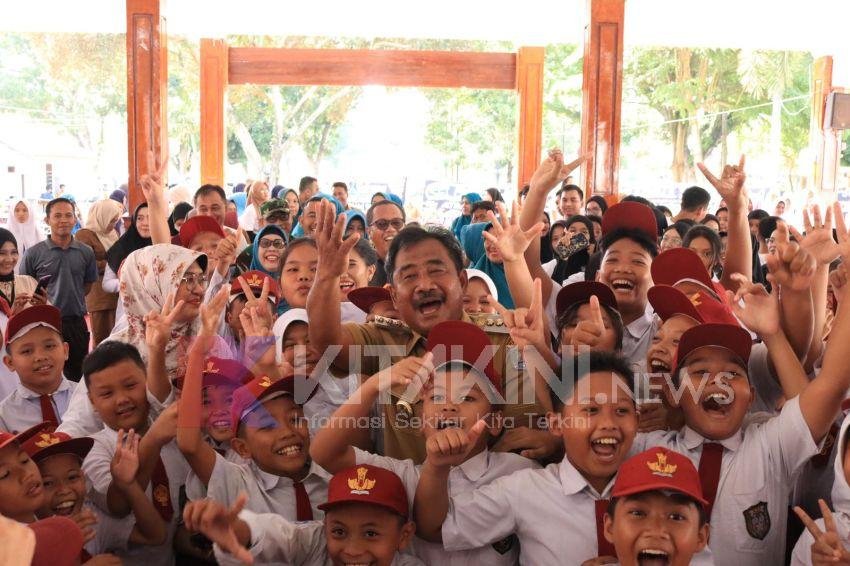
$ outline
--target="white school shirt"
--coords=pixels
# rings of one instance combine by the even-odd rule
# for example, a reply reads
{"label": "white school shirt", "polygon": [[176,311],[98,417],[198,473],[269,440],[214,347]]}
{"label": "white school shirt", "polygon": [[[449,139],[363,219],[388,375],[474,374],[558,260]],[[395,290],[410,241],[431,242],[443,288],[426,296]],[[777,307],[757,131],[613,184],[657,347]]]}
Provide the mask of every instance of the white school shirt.
{"label": "white school shirt", "polygon": [[88,502],[83,506],[93,512],[97,520],[94,538],[84,545],[84,549],[92,556],[109,553],[116,554],[126,552],[131,534],[135,525],[135,520],[116,520],[94,505]]}
{"label": "white school shirt", "polygon": [[[837,453],[831,465],[835,477],[831,492],[831,501],[830,505],[839,537],[845,548],[850,548],[850,485],[844,470],[843,448],[847,440],[848,430],[850,426],[850,416],[845,416],[841,422],[840,431],[834,445],[843,449],[833,450],[833,454]],[[793,550],[791,558],[791,566],[812,566],[811,549],[814,539],[807,529],[804,529]],[[817,519],[816,522],[821,531],[825,532],[823,519]],[[843,457],[837,457],[838,453]],[[826,494],[822,495],[826,500]]]}
{"label": "white school shirt", "polygon": [[[20,432],[43,422],[40,400],[40,395],[32,391],[19,382],[12,393],[0,402],[0,430],[11,432]],[[67,379],[63,376],[56,391],[51,396],[51,401],[56,415],[61,423],[69,406],[72,395],[77,384]]]}
{"label": "white school shirt", "polygon": [[[710,548],[717,563],[741,566],[763,566],[783,563],[785,554],[786,523],[790,493],[795,475],[809,459],[819,451],[800,410],[799,396],[787,401],[777,417],[762,419],[753,419],[733,436],[720,442],[724,448],[719,483],[712,513]],[[660,431],[637,435],[632,448],[633,455],[653,446],[663,446],[688,456],[698,470],[705,438],[686,426],[680,431]]]}
{"label": "white school shirt", "polygon": [[[292,521],[297,520],[295,491],[293,479],[270,474],[259,469],[253,461],[245,465],[235,464],[216,453],[216,461],[207,489],[208,497],[216,500],[226,506],[231,506],[242,492],[247,493],[248,499],[245,508],[258,513],[274,513]],[[331,475],[312,461],[307,476],[302,480],[310,500],[314,519],[322,519],[325,515],[317,506],[327,501],[327,488]]]}
{"label": "white school shirt", "polygon": [[[160,546],[129,545],[126,551],[117,554],[126,566],[170,565],[174,562],[172,542],[177,525],[181,518],[180,501],[180,491],[190,470],[189,466],[176,444],[174,439],[161,449],[160,454],[168,476],[171,501],[174,512],[169,528],[166,542]],[[129,521],[134,525],[135,519],[132,514],[120,519],[109,515],[106,500],[107,491],[112,479],[110,466],[115,450],[117,431],[108,427],[90,436],[95,440],[93,446],[83,463],[82,468],[91,486],[88,499],[100,508],[104,513],[103,522],[121,522]],[[154,400],[150,404],[148,423],[150,426],[164,409],[165,405]],[[108,525],[107,528],[124,529],[124,525]],[[151,484],[146,489],[147,497],[151,496]],[[174,400],[171,396],[166,401]]]}
{"label": "white school shirt", "polygon": [[545,565],[580,566],[584,561],[598,556],[595,500],[610,498],[613,478],[600,495],[566,458],[562,462],[539,469],[525,469],[495,480],[487,485],[451,497],[448,512],[442,527],[442,538],[445,549],[451,551],[479,548],[502,540],[513,532],[517,535],[520,545],[519,564],[531,566]]}
{"label": "white school shirt", "polygon": [[[206,498],[207,496],[207,488],[201,481],[194,471],[190,471],[187,477],[185,486],[187,499],[191,501]],[[224,458],[228,462],[238,465],[247,465],[251,461],[244,458],[229,446],[224,446],[226,452],[222,455],[218,451],[221,445],[217,445],[217,443],[207,436],[204,441],[216,450],[216,452]]]}
{"label": "white school shirt", "polygon": [[[85,381],[81,380],[77,385],[72,395],[67,409],[56,432],[63,432],[74,438],[90,436],[100,431],[104,428],[102,421],[95,411],[88,396],[88,390]],[[148,390],[147,398],[152,407],[159,403]]]}
{"label": "white school shirt", "polygon": [[[276,514],[258,514],[243,510],[238,517],[248,524],[251,534],[251,542],[249,550],[254,558],[254,564],[290,564],[294,566],[332,566],[333,564],[327,552],[327,542],[324,532],[324,523],[317,521],[294,523]],[[423,562],[412,555],[397,553],[390,566],[424,566]],[[240,566],[243,564],[221,550],[217,543],[214,547],[216,560],[220,566]]]}
{"label": "white school shirt", "polygon": [[[450,470],[448,485],[449,496],[470,492],[495,480],[521,470],[541,468],[536,462],[513,453],[491,452],[486,449]],[[519,557],[519,546],[515,537],[509,535],[497,542],[472,549],[447,552],[441,544],[431,543],[418,538],[414,539],[412,551],[427,564],[436,564],[453,566],[482,565],[516,565]],[[412,510],[421,467],[409,459],[401,460],[373,454],[354,447],[356,464],[368,464],[388,469],[400,477],[407,493]]]}

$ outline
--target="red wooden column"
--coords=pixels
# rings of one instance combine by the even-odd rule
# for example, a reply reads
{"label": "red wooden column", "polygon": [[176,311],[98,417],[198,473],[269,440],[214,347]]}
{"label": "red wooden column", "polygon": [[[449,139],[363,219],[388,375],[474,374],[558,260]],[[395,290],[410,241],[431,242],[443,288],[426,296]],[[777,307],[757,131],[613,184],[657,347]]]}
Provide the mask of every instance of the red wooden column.
{"label": "red wooden column", "polygon": [[814,190],[834,192],[836,188],[837,163],[840,158],[840,145],[839,132],[824,127],[827,119],[825,115],[825,107],[827,96],[834,90],[832,84],[833,59],[830,55],[814,59],[812,71],[812,88],[810,134],[811,145],[815,151]]}
{"label": "red wooden column", "polygon": [[543,107],[544,47],[521,47],[518,52],[516,70],[516,87],[519,97],[518,126],[518,168],[517,181],[520,188],[529,181],[541,158]]}
{"label": "red wooden column", "polygon": [[223,186],[224,182],[225,148],[225,127],[224,120],[225,94],[228,83],[228,45],[224,39],[201,39],[200,48],[200,139],[201,183]]}
{"label": "red wooden column", "polygon": [[582,153],[591,153],[585,165],[582,177],[585,195],[599,194],[612,196],[617,195],[620,139],[623,56],[624,0],[587,0],[589,21],[586,27],[584,53],[583,84],[582,129],[581,145]]}
{"label": "red wooden column", "polygon": [[127,28],[126,34],[127,64],[128,165],[129,173],[128,177],[129,199],[131,210],[144,200],[138,182],[139,177],[148,172],[148,154],[153,153],[153,166],[158,168],[167,155],[168,147],[166,110],[167,92],[167,60],[165,19],[161,11],[160,0],[126,0]]}

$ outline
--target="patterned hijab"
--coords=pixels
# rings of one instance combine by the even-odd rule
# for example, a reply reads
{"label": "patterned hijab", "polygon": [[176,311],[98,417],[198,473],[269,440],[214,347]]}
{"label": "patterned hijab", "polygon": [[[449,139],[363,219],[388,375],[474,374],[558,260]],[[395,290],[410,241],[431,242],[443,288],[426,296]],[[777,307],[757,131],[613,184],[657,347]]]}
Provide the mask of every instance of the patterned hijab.
{"label": "patterned hijab", "polygon": [[110,198],[93,203],[89,209],[85,228],[94,232],[103,246],[104,250],[108,250],[118,239],[119,235],[114,227],[117,220],[123,212],[123,206]]}
{"label": "patterned hijab", "polygon": [[[205,254],[170,244],[157,244],[142,248],[130,254],[122,264],[119,277],[120,283],[120,295],[128,325],[110,336],[108,340],[117,340],[134,345],[139,351],[146,362],[148,358],[148,351],[145,339],[145,316],[152,310],[160,311],[170,293],[176,292],[186,271],[193,263],[198,262],[202,270],[206,269],[207,258]],[[181,365],[185,362],[185,354],[191,339],[198,334],[200,320],[172,327],[171,335],[165,350],[165,361],[166,369],[171,380],[176,378]]]}

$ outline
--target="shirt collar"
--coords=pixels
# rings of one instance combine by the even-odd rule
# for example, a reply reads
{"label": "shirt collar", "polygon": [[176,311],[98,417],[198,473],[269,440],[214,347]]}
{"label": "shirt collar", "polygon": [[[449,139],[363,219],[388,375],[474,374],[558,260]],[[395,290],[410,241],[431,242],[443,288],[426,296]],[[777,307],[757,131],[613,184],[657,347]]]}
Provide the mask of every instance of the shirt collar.
{"label": "shirt collar", "polygon": [[651,326],[653,322],[653,312],[650,306],[648,305],[643,314],[643,315],[625,326],[625,330],[633,338],[637,339],[643,336]]}
{"label": "shirt collar", "polygon": [[72,237],[71,241],[68,248],[64,248],[55,242],[48,236],[45,240],[50,248],[70,249],[71,248],[79,248],[80,246],[79,242],[74,238]]}
{"label": "shirt collar", "polygon": [[612,478],[601,494],[596,491],[569,461],[566,455],[563,460],[558,464],[558,473],[564,494],[569,495],[574,495],[586,490],[595,499],[609,498],[610,494],[615,478]]}
{"label": "shirt collar", "polygon": [[[40,397],[40,394],[31,390],[21,383],[19,381],[17,388],[19,395],[26,399],[36,399]],[[71,389],[72,383],[63,376],[57,389],[52,395]]]}
{"label": "shirt collar", "polygon": [[488,469],[490,460],[490,455],[489,450],[485,449],[465,461],[458,467],[461,473],[469,480],[474,482],[482,478]]}
{"label": "shirt collar", "polygon": [[707,439],[700,434],[689,427],[685,426],[681,434],[681,441],[688,450],[693,450],[699,447],[706,442],[713,442],[721,444],[724,448],[733,452],[739,448],[742,442],[743,434],[740,429],[729,438],[717,441]]}
{"label": "shirt collar", "polygon": [[[264,490],[270,490],[279,485],[286,486],[295,483],[291,478],[268,473],[260,469],[252,459],[250,463],[250,468]],[[310,477],[312,476],[326,483],[330,480],[331,476],[328,472],[316,464],[315,462],[311,461],[309,471],[301,482],[306,484]]]}

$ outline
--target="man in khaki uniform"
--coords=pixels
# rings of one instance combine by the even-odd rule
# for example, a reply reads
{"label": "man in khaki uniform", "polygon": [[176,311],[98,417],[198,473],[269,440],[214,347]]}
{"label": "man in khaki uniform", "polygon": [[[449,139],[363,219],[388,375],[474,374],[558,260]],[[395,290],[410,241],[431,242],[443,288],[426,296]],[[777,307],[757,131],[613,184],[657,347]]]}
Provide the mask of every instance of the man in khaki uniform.
{"label": "man in khaki uniform", "polygon": [[[462,251],[449,231],[429,231],[416,227],[404,228],[392,242],[386,262],[390,292],[403,325],[340,323],[339,277],[346,270],[348,253],[355,243],[354,238],[342,241],[343,217],[334,220],[334,210],[323,205],[316,232],[319,260],[315,281],[309,295],[307,306],[310,323],[310,341],[320,351],[341,349],[335,354],[334,365],[347,372],[371,375],[405,357],[424,355],[428,332],[436,323],[448,320],[462,320],[475,323],[484,328],[495,347],[494,366],[502,378],[506,399],[503,414],[510,429],[495,448],[507,451],[521,451],[538,458],[550,458],[558,449],[558,439],[546,431],[531,429],[544,414],[549,392],[531,386],[531,379],[527,378],[504,325],[488,317],[471,318],[463,312],[462,297],[467,281],[462,262]],[[398,459],[411,458],[418,463],[424,459],[424,441],[419,433],[417,420],[418,410],[415,395],[396,391],[402,402],[383,405],[384,429],[384,454]]]}

